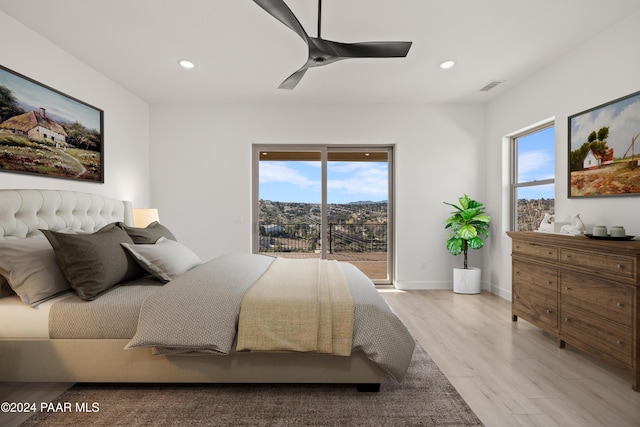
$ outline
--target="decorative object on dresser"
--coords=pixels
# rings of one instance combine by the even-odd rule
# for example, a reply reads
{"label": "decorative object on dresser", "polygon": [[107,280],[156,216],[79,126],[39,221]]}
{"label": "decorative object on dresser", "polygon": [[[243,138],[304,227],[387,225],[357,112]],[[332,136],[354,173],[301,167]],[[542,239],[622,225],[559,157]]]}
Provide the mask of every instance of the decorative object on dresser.
{"label": "decorative object on dresser", "polygon": [[544,216],[540,223],[539,227],[537,231],[540,232],[557,233],[561,232],[562,227],[571,224],[568,222],[559,222],[555,221],[555,215],[547,213],[544,213]]}
{"label": "decorative object on dresser", "polygon": [[640,277],[638,266],[640,262],[640,241],[591,240],[584,237],[530,232],[507,232],[512,239],[512,320],[517,322],[518,316],[557,337],[558,347],[563,348],[567,343],[616,367],[630,370],[632,375],[632,386],[635,391],[640,391]]}
{"label": "decorative object on dresser", "polygon": [[611,240],[631,240],[636,237],[632,235],[627,235],[624,227],[619,225],[611,227],[611,233],[609,234],[605,225],[597,225],[593,227],[591,234],[587,233],[586,232],[586,236],[592,239]]}
{"label": "decorative object on dresser", "polygon": [[580,217],[579,213],[570,216],[565,219],[565,225],[561,225],[560,231],[563,233],[576,235],[585,233],[585,226]]}
{"label": "decorative object on dresser", "polygon": [[451,229],[446,242],[447,250],[455,256],[462,254],[464,259],[463,269],[454,268],[453,289],[455,293],[472,294],[481,293],[481,272],[480,268],[468,268],[468,249],[479,249],[483,247],[483,239],[488,237],[489,224],[492,218],[486,214],[484,205],[470,198],[466,194],[458,199],[459,205],[443,202],[456,209],[445,222],[445,229]]}
{"label": "decorative object on dresser", "polygon": [[556,231],[555,228],[555,220],[554,215],[548,214],[550,213],[545,213],[543,218],[539,226],[538,231],[545,232],[552,232]]}

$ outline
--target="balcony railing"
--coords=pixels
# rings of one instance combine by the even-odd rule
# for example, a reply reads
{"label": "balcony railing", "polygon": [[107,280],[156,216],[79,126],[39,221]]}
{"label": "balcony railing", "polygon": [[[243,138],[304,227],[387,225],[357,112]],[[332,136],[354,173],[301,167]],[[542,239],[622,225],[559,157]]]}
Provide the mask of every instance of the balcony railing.
{"label": "balcony railing", "polygon": [[[295,252],[308,253],[321,252],[321,240],[320,236],[321,230],[320,224],[290,224],[281,223],[277,224],[268,224],[260,225],[259,242],[260,252]],[[354,253],[383,252],[387,252],[387,224],[377,224],[329,224],[328,229],[327,241],[328,245],[327,252],[331,254],[346,252]]]}

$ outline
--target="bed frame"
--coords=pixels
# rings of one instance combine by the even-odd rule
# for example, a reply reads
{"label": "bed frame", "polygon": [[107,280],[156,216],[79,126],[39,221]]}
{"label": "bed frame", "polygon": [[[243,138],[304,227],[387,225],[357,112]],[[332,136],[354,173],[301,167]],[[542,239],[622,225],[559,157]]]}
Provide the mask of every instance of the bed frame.
{"label": "bed frame", "polygon": [[[225,356],[214,355],[196,356],[152,356],[150,348],[123,350],[129,340],[57,339],[0,339],[0,381],[19,382],[92,382],[135,383],[331,383],[356,384],[361,391],[378,391],[381,383],[385,381],[385,372],[376,364],[358,352],[346,357],[318,354],[276,353],[235,353]],[[23,238],[39,233],[37,229],[52,229],[74,228],[92,232],[111,222],[120,221],[133,226],[132,203],[94,194],[57,190],[0,190],[0,237]]]}

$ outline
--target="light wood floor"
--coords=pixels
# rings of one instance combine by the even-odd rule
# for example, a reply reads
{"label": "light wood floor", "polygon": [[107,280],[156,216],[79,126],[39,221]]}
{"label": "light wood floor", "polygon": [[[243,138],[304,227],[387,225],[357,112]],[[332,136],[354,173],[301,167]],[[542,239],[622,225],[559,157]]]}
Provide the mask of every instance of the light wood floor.
{"label": "light wood floor", "polygon": [[[554,338],[524,321],[511,322],[510,302],[488,293],[477,295],[460,295],[447,291],[400,291],[382,288],[380,292],[487,427],[506,427],[523,426],[604,426],[609,427],[640,426],[640,394],[631,390],[629,373],[609,367],[567,345],[566,349],[558,349]],[[56,397],[68,388],[68,384],[0,384],[0,401],[47,401]],[[0,413],[0,425],[7,427],[16,426],[25,419]]]}
{"label": "light wood floor", "polygon": [[411,291],[381,290],[384,297],[486,426],[604,426],[609,427],[640,426],[640,393],[632,391],[628,372],[611,368],[567,345],[565,349],[558,349],[554,338],[523,320],[511,322],[511,303],[492,294],[470,295],[455,294],[450,291]]}

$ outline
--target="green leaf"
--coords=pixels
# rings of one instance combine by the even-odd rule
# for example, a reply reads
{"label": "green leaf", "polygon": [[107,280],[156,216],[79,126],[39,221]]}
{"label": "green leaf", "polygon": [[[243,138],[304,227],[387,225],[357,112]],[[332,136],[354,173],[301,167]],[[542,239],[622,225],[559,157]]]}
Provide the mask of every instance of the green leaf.
{"label": "green leaf", "polygon": [[478,234],[478,236],[480,236],[483,238],[488,238],[489,236],[488,230],[485,228],[476,227]]}
{"label": "green leaf", "polygon": [[467,248],[478,249],[483,247],[483,239],[488,237],[489,224],[492,220],[491,216],[487,215],[483,204],[472,199],[466,194],[458,198],[459,205],[443,202],[445,204],[455,208],[450,217],[444,221],[445,229],[449,229],[450,231],[447,237],[447,249],[454,255],[465,253]]}
{"label": "green leaf", "polygon": [[471,208],[479,208],[484,206],[483,204],[474,200],[469,200],[468,207]]}
{"label": "green leaf", "polygon": [[468,209],[469,205],[469,203],[471,200],[468,195],[465,194],[464,196],[458,198],[460,205],[464,211],[465,210]]}
{"label": "green leaf", "polygon": [[476,217],[475,216],[474,220],[486,223],[489,223],[492,219],[492,217],[488,215],[480,215]]}
{"label": "green leaf", "polygon": [[479,249],[483,247],[483,242],[479,237],[475,237],[470,239],[469,238],[468,243],[469,247],[473,249]]}
{"label": "green leaf", "polygon": [[475,226],[468,224],[467,225],[463,225],[458,231],[458,235],[463,239],[468,240],[477,236],[477,231]]}
{"label": "green leaf", "polygon": [[[453,207],[457,210],[460,211],[464,210],[462,209],[458,206],[454,204],[445,202],[442,202],[445,204]],[[452,212],[453,215],[456,212]]]}
{"label": "green leaf", "polygon": [[453,239],[449,239],[446,243],[447,249],[451,254],[455,255],[459,255],[462,251],[463,240],[458,238],[451,238]]}

